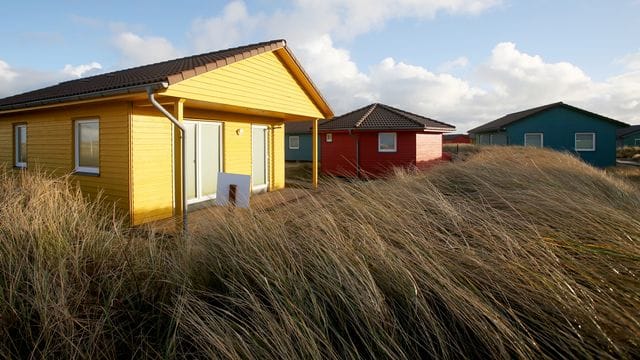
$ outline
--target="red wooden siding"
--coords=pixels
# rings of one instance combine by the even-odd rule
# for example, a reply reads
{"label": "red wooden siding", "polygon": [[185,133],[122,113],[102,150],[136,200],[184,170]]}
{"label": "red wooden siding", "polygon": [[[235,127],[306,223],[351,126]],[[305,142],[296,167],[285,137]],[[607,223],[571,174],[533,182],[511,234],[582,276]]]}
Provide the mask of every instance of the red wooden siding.
{"label": "red wooden siding", "polygon": [[[428,133],[412,131],[382,131],[384,132],[396,132],[396,152],[378,152],[378,131],[360,131],[354,132],[350,135],[346,132],[334,132],[324,131],[320,134],[321,144],[321,169],[324,174],[352,177],[358,176],[358,169],[355,164],[359,163],[360,176],[380,177],[386,175],[395,167],[425,167],[442,159],[442,133]],[[333,143],[326,143],[326,133],[333,133]],[[358,157],[356,153],[356,142],[358,147]]]}
{"label": "red wooden siding", "polygon": [[442,159],[442,134],[438,133],[437,134],[431,133],[418,133],[416,136],[416,166],[421,167],[431,164],[435,161]]}
{"label": "red wooden siding", "polygon": [[334,140],[330,143],[326,143],[326,133],[320,134],[321,158],[321,172],[329,175],[353,177],[357,176],[356,159],[356,135],[350,135],[346,132],[331,132]]}
{"label": "red wooden siding", "polygon": [[[416,132],[395,132],[397,141],[396,146],[396,152],[378,152],[378,132],[359,132],[360,142],[360,169],[362,175],[377,176],[382,176],[389,172],[394,167],[403,167],[414,166],[416,163]],[[383,131],[386,132],[394,132],[392,131]]]}

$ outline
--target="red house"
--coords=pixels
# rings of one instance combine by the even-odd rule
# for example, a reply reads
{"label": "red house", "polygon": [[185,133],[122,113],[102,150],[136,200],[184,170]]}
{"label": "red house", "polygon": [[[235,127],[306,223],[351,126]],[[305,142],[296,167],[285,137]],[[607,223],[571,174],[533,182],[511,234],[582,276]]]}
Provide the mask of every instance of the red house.
{"label": "red house", "polygon": [[443,135],[443,144],[470,144],[472,143],[471,138],[469,135],[465,134],[445,134],[447,135]]}
{"label": "red house", "polygon": [[421,167],[442,158],[442,134],[456,130],[454,126],[382,104],[375,103],[327,121],[319,127],[321,152],[321,170],[324,174],[353,177],[376,177],[385,175],[394,167]]}

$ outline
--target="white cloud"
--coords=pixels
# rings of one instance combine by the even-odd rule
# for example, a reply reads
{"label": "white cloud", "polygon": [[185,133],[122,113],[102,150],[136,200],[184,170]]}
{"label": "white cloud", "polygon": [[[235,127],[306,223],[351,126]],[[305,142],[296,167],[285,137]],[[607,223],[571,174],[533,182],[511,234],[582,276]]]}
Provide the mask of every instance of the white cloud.
{"label": "white cloud", "polygon": [[638,53],[629,54],[615,61],[617,63],[623,64],[627,69],[632,70],[640,70],[640,51],[636,52]]}
{"label": "white cloud", "polygon": [[455,59],[446,62],[442,64],[438,67],[438,71],[441,72],[450,72],[457,69],[469,67],[469,61],[467,57],[462,56]]}
{"label": "white cloud", "polygon": [[17,75],[17,73],[13,71],[9,65],[5,62],[1,60],[0,61],[0,81],[4,81],[8,82],[15,78]]}
{"label": "white cloud", "polygon": [[263,18],[259,15],[250,16],[247,11],[246,4],[242,1],[237,0],[229,3],[225,6],[220,16],[209,18],[199,18],[194,21],[189,35],[197,52],[203,52],[226,48],[238,43],[245,37],[252,33],[257,25]]}
{"label": "white cloud", "polygon": [[113,43],[120,52],[122,57],[122,62],[124,66],[130,66],[148,64],[180,57],[182,53],[172,45],[172,43],[166,39],[161,37],[147,36],[143,37],[128,31],[124,31],[116,34]]}
{"label": "white cloud", "polygon": [[92,62],[88,64],[83,64],[75,66],[68,64],[63,68],[62,73],[79,78],[87,74],[92,73],[96,70],[102,70],[102,65],[96,62]]}

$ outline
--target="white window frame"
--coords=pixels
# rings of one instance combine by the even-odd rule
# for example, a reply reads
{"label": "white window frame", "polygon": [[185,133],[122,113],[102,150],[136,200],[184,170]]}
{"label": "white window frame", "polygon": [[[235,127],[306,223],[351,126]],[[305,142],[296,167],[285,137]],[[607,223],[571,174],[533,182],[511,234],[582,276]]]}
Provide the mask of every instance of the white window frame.
{"label": "white window frame", "polygon": [[543,148],[544,146],[544,134],[542,133],[525,133],[524,136],[524,146],[528,146],[527,143],[527,135],[540,135],[540,147]]}
{"label": "white window frame", "polygon": [[333,141],[332,137],[332,133],[327,133],[325,137],[325,141],[328,143],[332,143]]}
{"label": "white window frame", "polygon": [[[288,146],[290,150],[299,150],[300,148],[300,136],[296,135],[290,135],[288,139]],[[297,146],[292,146],[292,141],[290,141],[294,138],[297,139]]]}
{"label": "white window frame", "polygon": [[[596,136],[595,132],[576,132],[574,136],[574,147],[575,151],[580,152],[586,152],[595,151],[596,149]],[[592,148],[586,149],[578,149],[577,146],[577,139],[578,135],[591,135],[593,140],[592,144],[593,144]]]}
{"label": "white window frame", "polygon": [[[96,174],[96,175],[100,173],[100,167],[93,167],[79,166],[80,155],[79,142],[79,128],[81,124],[98,123],[98,144],[100,144],[100,122],[98,118],[92,119],[76,120],[74,124],[74,140],[75,172],[79,173]],[[99,162],[100,164],[100,154],[98,152]]]}
{"label": "white window frame", "polygon": [[194,144],[195,148],[195,159],[196,163],[195,168],[196,185],[195,194],[195,198],[187,200],[188,205],[210,200],[215,200],[217,196],[217,193],[210,195],[202,195],[202,179],[200,175],[200,172],[202,168],[202,154],[200,146],[202,136],[201,125],[202,124],[218,126],[219,157],[218,160],[219,162],[220,172],[224,172],[224,165],[223,161],[224,157],[223,135],[224,131],[224,124],[220,121],[216,121],[196,119],[190,119],[192,118],[182,121],[186,124],[192,124],[196,127],[194,128],[195,136],[195,140]]}
{"label": "white window frame", "polygon": [[27,162],[22,162],[18,161],[20,157],[20,152],[19,131],[20,127],[25,129],[25,146],[27,143],[27,124],[15,124],[14,127],[14,163],[15,167],[20,168],[27,168]]}
{"label": "white window frame", "polygon": [[[378,152],[389,152],[389,153],[393,152],[397,152],[397,133],[393,132],[381,132],[379,133],[378,134]],[[382,135],[393,135],[394,142],[394,146],[393,149],[382,149],[381,146],[381,139]]]}

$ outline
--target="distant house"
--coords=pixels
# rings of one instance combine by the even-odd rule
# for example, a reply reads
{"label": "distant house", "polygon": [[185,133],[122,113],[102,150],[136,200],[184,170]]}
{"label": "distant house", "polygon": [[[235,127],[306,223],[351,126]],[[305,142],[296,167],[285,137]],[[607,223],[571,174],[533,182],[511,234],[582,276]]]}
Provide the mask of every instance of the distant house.
{"label": "distant house", "polygon": [[640,125],[635,125],[626,128],[622,128],[617,130],[617,146],[620,147],[631,146],[636,147],[640,147]]}
{"label": "distant house", "polygon": [[474,138],[476,143],[482,145],[512,145],[546,147],[561,151],[568,151],[577,154],[586,162],[596,166],[603,167],[615,165],[616,131],[629,125],[622,122],[563,103],[556,103],[510,114],[468,131]]}
{"label": "distant house", "polygon": [[[312,161],[312,121],[304,121],[302,122],[289,122],[285,123],[285,161]],[[321,124],[322,120],[318,123]]]}
{"label": "distant house", "polygon": [[325,174],[354,177],[365,176],[382,176],[394,167],[421,166],[442,158],[442,134],[456,130],[454,126],[419,115],[385,105],[375,103],[334,118],[319,126],[321,149],[321,171]]}
{"label": "distant house", "polygon": [[71,180],[79,185],[85,194],[103,194],[103,198],[130,215],[130,223],[135,225],[151,221],[185,214],[185,205],[210,200],[216,197],[218,172],[250,175],[253,192],[281,190],[285,185],[284,123],[333,117],[333,113],[282,39],[177,59],[65,82],[45,88],[0,99],[0,162],[20,171],[39,169],[59,175],[71,174]]}
{"label": "distant house", "polygon": [[465,134],[444,134],[443,137],[443,144],[468,144],[472,143],[471,137],[469,135]]}

